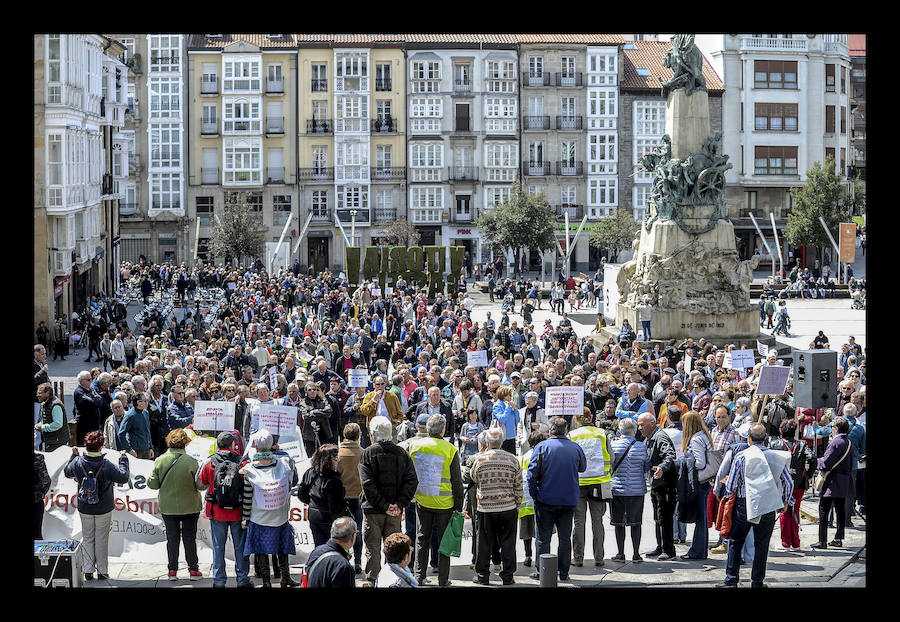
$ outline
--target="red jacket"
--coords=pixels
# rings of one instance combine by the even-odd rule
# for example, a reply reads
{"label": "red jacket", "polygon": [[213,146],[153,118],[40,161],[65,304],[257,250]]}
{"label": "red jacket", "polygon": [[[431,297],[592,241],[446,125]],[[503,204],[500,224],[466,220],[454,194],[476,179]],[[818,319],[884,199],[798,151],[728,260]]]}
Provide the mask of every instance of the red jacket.
{"label": "red jacket", "polygon": [[[204,463],[197,476],[197,481],[207,486],[205,516],[211,520],[224,521],[241,521],[241,507],[229,510],[220,508],[212,502],[215,466],[211,458]],[[230,455],[232,462],[237,458],[240,462],[242,468],[249,461],[241,459],[239,455],[229,450],[219,450],[216,455]]]}

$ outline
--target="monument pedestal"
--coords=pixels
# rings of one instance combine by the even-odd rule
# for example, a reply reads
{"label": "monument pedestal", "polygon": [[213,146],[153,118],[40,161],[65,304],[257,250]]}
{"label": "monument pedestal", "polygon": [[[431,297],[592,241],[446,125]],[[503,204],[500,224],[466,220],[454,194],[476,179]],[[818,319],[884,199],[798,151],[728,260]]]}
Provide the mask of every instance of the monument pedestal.
{"label": "monument pedestal", "polygon": [[[703,337],[710,340],[749,339],[757,339],[760,331],[758,310],[750,309],[729,314],[713,313],[696,313],[685,310],[668,310],[653,307],[651,315],[651,333],[654,340],[678,339]],[[637,311],[619,303],[617,310],[617,322],[621,324],[621,318],[627,318],[635,330],[636,334],[640,335],[641,325],[637,318]]]}

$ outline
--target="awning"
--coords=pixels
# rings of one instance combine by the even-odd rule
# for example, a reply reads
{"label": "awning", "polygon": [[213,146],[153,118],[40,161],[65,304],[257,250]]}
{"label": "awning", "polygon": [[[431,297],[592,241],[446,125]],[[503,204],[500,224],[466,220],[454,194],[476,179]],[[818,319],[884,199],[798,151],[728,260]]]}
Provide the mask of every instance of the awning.
{"label": "awning", "polygon": [[59,277],[55,277],[54,282],[54,298],[58,298],[62,293],[65,285],[71,278],[72,274],[71,272],[64,276]]}

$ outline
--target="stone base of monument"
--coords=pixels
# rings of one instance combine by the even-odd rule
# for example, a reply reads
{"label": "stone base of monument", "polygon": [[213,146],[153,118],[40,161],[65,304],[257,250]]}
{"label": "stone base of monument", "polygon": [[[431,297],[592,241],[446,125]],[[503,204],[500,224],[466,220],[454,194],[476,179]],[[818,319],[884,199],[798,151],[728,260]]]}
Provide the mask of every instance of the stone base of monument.
{"label": "stone base of monument", "polygon": [[[690,337],[697,339],[701,337],[716,343],[720,340],[745,339],[755,339],[760,336],[759,311],[753,309],[726,314],[718,313],[695,313],[685,310],[653,310],[651,316],[651,332],[654,340],[679,339]],[[627,318],[639,337],[642,325],[637,319],[637,311],[621,304],[617,308],[617,320],[621,326],[621,318]],[[748,343],[748,346],[755,347],[756,343]]]}

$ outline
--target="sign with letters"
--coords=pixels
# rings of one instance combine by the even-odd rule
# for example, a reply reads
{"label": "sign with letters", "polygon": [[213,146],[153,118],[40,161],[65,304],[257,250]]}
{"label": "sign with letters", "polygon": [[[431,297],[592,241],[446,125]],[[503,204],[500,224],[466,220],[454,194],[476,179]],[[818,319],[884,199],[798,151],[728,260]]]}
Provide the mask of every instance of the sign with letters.
{"label": "sign with letters", "polygon": [[361,387],[368,387],[368,371],[365,369],[350,369],[348,372],[348,387],[352,388]]}
{"label": "sign with letters", "polygon": [[260,404],[257,412],[259,429],[265,429],[274,435],[276,434],[287,439],[295,437],[296,433],[297,413],[297,407],[271,403]]}
{"label": "sign with letters", "polygon": [[231,401],[201,401],[199,400],[195,402],[195,413],[193,421],[193,428],[196,430],[227,431],[234,429],[235,404]]}
{"label": "sign with letters", "polygon": [[766,357],[768,353],[769,348],[768,345],[764,344],[757,340],[757,350],[762,357]]}
{"label": "sign with letters", "polygon": [[484,367],[488,366],[487,352],[484,350],[467,351],[466,360],[467,365]]}
{"label": "sign with letters", "polygon": [[776,396],[783,395],[785,391],[791,371],[790,367],[778,365],[768,365],[761,367],[759,380],[756,391],[757,395],[765,395]]}
{"label": "sign with letters", "polygon": [[744,369],[751,368],[755,365],[754,354],[753,350],[746,349],[744,350],[733,350],[730,352],[732,361],[732,368],[737,369]]}
{"label": "sign with letters", "polygon": [[548,418],[555,416],[579,416],[583,414],[584,410],[584,388],[580,386],[552,386],[546,388],[545,410],[545,414]]}

